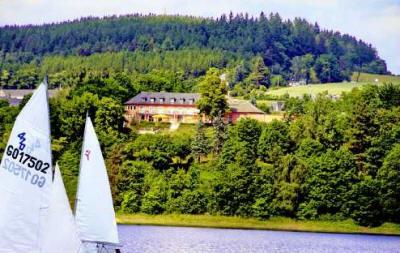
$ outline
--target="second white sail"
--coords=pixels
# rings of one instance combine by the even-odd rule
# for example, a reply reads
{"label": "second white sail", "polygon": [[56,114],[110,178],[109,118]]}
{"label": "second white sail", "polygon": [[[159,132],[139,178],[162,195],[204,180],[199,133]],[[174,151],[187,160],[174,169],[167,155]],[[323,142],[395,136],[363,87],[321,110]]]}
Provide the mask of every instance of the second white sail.
{"label": "second white sail", "polygon": [[76,206],[75,216],[80,238],[86,245],[106,246],[119,243],[117,228],[110,187],[105,164],[97,137],[92,123],[89,116],[87,117],[82,148],[79,179]]}

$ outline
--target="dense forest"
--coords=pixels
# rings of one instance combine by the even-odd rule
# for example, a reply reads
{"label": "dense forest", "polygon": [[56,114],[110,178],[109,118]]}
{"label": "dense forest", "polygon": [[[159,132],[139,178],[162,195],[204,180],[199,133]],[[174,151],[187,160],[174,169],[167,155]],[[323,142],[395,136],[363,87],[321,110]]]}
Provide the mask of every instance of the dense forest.
{"label": "dense forest", "polygon": [[[163,55],[176,54],[176,61],[190,63],[189,51],[193,55],[200,55],[204,53],[203,59],[207,62],[215,60],[214,52],[220,55],[219,64],[209,63],[210,67],[226,67],[231,74],[231,83],[243,82],[246,87],[251,81],[249,67],[257,58],[261,58],[266,72],[265,80],[259,83],[268,87],[274,84],[273,80],[282,79],[279,83],[283,84],[289,80],[312,82],[335,82],[348,80],[354,71],[382,74],[388,73],[384,60],[380,59],[376,50],[369,44],[347,34],[321,29],[318,24],[311,24],[304,19],[284,20],[277,14],[266,15],[262,13],[257,17],[231,13],[215,19],[180,16],[130,15],[99,18],[90,17],[68,22],[35,26],[31,25],[21,26],[6,26],[0,28],[0,68],[2,83],[8,86],[18,87],[24,84],[24,77],[27,73],[39,75],[46,71],[52,72],[66,70],[55,64],[65,59],[71,63],[93,63],[94,59],[115,58],[118,66],[96,64],[90,68],[116,68],[120,71],[137,71],[142,73],[143,68],[135,66],[142,64],[138,55],[157,61],[164,61]],[[183,64],[177,63],[176,67],[186,73]],[[205,73],[204,69],[194,74],[200,75]]]}

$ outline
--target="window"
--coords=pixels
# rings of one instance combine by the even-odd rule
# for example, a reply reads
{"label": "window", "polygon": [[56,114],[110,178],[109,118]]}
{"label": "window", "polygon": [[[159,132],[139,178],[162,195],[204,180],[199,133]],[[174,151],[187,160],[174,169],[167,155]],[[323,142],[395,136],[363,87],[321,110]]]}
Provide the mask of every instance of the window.
{"label": "window", "polygon": [[189,103],[191,104],[194,104],[194,99],[189,99]]}
{"label": "window", "polygon": [[184,104],[185,103],[185,99],[183,98],[181,98],[180,101],[181,104]]}
{"label": "window", "polygon": [[152,98],[151,97],[150,102],[154,103],[156,99],[154,98]]}
{"label": "window", "polygon": [[159,100],[161,104],[164,103],[165,99],[164,98],[160,98]]}
{"label": "window", "polygon": [[228,123],[232,123],[233,121],[232,116],[230,113],[228,116]]}
{"label": "window", "polygon": [[171,98],[170,101],[170,103],[173,103],[171,104],[175,103],[176,98],[175,100],[175,98]]}
{"label": "window", "polygon": [[142,97],[142,101],[145,102],[147,101],[147,97]]}

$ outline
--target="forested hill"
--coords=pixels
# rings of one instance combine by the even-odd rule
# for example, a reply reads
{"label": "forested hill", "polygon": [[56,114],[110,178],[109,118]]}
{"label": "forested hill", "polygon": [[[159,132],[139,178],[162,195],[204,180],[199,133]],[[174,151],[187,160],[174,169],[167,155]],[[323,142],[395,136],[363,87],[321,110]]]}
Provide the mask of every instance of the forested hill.
{"label": "forested hill", "polygon": [[[246,58],[260,55],[273,74],[280,74],[291,79],[292,66],[302,61],[301,57],[308,54],[312,55],[315,62],[321,57],[320,64],[322,69],[326,64],[332,71],[330,81],[340,81],[348,78],[352,71],[360,71],[372,73],[385,74],[387,70],[385,61],[379,58],[377,51],[373,46],[354,37],[346,34],[322,29],[316,24],[311,24],[304,19],[284,20],[277,14],[264,15],[262,12],[258,18],[240,14],[234,15],[232,13],[215,19],[180,16],[131,15],[100,18],[89,17],[74,21],[36,26],[31,25],[21,26],[6,26],[0,28],[0,67],[17,63],[39,63],[45,55],[75,55],[86,56],[96,53],[126,51],[165,51],[187,49],[209,49],[232,52]],[[297,60],[293,61],[295,56],[299,56]]]}

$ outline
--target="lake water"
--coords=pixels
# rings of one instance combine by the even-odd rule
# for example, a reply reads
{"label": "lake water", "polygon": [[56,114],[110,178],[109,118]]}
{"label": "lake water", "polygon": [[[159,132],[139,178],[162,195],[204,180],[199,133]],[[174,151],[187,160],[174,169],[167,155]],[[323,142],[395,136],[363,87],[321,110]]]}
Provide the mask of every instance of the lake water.
{"label": "lake water", "polygon": [[121,251],[124,253],[234,253],[238,252],[253,253],[387,253],[400,253],[400,237],[388,236],[357,235],[292,232],[228,229],[189,228],[179,227],[141,226],[119,225],[119,231],[120,239],[124,246]]}

